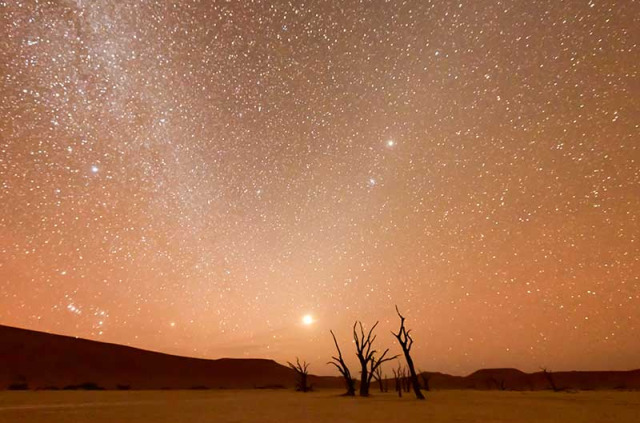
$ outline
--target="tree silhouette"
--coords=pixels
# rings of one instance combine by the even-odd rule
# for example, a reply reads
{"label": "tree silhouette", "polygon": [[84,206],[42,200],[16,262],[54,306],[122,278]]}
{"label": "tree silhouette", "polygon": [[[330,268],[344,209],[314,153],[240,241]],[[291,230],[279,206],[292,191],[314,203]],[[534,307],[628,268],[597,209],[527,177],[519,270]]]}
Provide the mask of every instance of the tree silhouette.
{"label": "tree silhouette", "polygon": [[555,380],[551,371],[546,368],[542,367],[541,368],[541,369],[547,381],[551,387],[554,392],[559,392],[560,390],[557,386],[555,382]]}
{"label": "tree silhouette", "polygon": [[289,367],[296,372],[297,379],[296,384],[296,391],[307,392],[311,390],[311,387],[307,384],[308,376],[308,370],[309,364],[305,361],[301,364],[298,357],[296,357],[296,364],[290,363],[292,362],[287,362]]}
{"label": "tree silhouette", "polygon": [[377,359],[376,356],[377,351],[372,347],[376,337],[373,332],[379,322],[376,322],[371,328],[366,335],[361,321],[355,321],[353,328],[353,334],[356,347],[356,354],[361,366],[360,396],[368,396],[370,383],[374,373],[381,364],[399,357],[397,355],[386,358],[389,349],[387,348]]}
{"label": "tree silhouette", "polygon": [[404,372],[402,368],[401,364],[398,364],[398,368],[396,369],[392,369],[394,377],[395,385],[395,389],[398,394],[399,397],[402,397],[402,380]]}
{"label": "tree silhouette", "polygon": [[330,331],[335,345],[338,352],[337,357],[332,355],[332,361],[330,361],[326,364],[331,364],[335,366],[339,371],[342,375],[345,380],[347,391],[344,395],[349,396],[355,396],[355,381],[352,377],[350,372],[346,364],[343,359],[340,348],[337,342],[335,335],[331,329]]}
{"label": "tree silhouette", "polygon": [[382,370],[379,366],[373,374],[373,379],[378,383],[380,392],[385,392],[383,383],[383,379]]}
{"label": "tree silhouette", "polygon": [[430,383],[431,375],[426,372],[419,370],[419,373],[422,379],[423,383],[422,389],[426,391],[430,391]]}
{"label": "tree silhouette", "polygon": [[498,379],[494,377],[490,377],[490,381],[495,385],[496,389],[503,391],[507,390],[506,389],[506,381],[503,379]]}
{"label": "tree silhouette", "polygon": [[418,379],[414,366],[413,361],[410,355],[410,350],[413,344],[413,340],[410,334],[411,330],[407,330],[404,325],[405,317],[401,315],[396,304],[396,311],[401,320],[400,324],[400,328],[397,334],[392,332],[397,339],[401,346],[406,360],[409,371],[409,375],[413,389],[417,399],[424,400],[425,398],[420,389],[420,385]]}

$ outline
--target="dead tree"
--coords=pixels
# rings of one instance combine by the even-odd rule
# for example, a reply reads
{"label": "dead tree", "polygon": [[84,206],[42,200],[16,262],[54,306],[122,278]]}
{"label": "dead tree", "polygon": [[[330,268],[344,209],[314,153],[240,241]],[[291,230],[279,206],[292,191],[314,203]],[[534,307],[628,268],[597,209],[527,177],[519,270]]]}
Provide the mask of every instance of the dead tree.
{"label": "dead tree", "polygon": [[[398,355],[391,357],[385,357],[389,350],[387,348],[377,359],[375,356],[377,351],[373,347],[373,343],[377,336],[372,334],[379,322],[376,322],[371,328],[366,335],[361,322],[355,321],[353,329],[353,334],[356,347],[356,355],[360,363],[361,367],[360,395],[365,397],[369,395],[369,387],[373,374],[382,363],[395,359]],[[359,326],[359,333],[357,329]]]}
{"label": "dead tree", "polygon": [[337,357],[332,355],[332,361],[330,361],[326,364],[331,364],[335,366],[342,375],[345,380],[345,383],[347,391],[344,395],[347,396],[355,396],[355,381],[352,377],[350,372],[346,364],[343,359],[341,352],[334,333],[330,330],[335,345],[338,352]]}
{"label": "dead tree", "polygon": [[301,364],[298,357],[296,360],[296,364],[290,363],[292,362],[287,362],[289,367],[296,372],[297,379],[296,384],[296,391],[307,392],[311,390],[311,386],[307,385],[308,375],[308,370],[309,364],[305,361]]}
{"label": "dead tree", "polygon": [[402,390],[403,390],[407,393],[411,391],[411,383],[409,378],[407,368],[404,366],[402,366],[400,371],[401,373],[401,378],[400,378]]}
{"label": "dead tree", "polygon": [[548,370],[549,369],[543,367],[541,369],[547,381],[551,387],[554,392],[559,392],[560,390],[557,386],[554,378],[552,372]]}
{"label": "dead tree", "polygon": [[392,369],[394,375],[395,387],[395,391],[397,392],[399,397],[402,397],[402,387],[401,383],[402,373],[402,368],[400,364],[399,364],[397,369]]}
{"label": "dead tree", "polygon": [[498,379],[494,377],[491,377],[490,380],[495,386],[497,390],[504,391],[506,390],[506,381],[503,379]]}
{"label": "dead tree", "polygon": [[[375,358],[375,355],[370,362],[370,367],[368,377],[368,385],[370,386],[372,381],[380,369],[381,371],[381,364],[387,361],[395,360],[398,356],[398,355],[391,357],[385,358],[388,351],[388,348],[379,358]],[[379,385],[382,386],[381,380]]]}
{"label": "dead tree", "polygon": [[409,376],[411,379],[411,383],[417,399],[424,400],[425,398],[420,389],[420,385],[415,370],[413,361],[410,355],[410,350],[413,344],[413,340],[410,334],[411,330],[406,330],[404,323],[405,319],[401,314],[396,306],[397,313],[401,320],[399,332],[397,334],[392,332],[397,339],[401,346],[406,360],[409,372]]}
{"label": "dead tree", "polygon": [[380,392],[384,392],[384,388],[383,381],[382,371],[381,367],[378,367],[373,374],[373,377],[377,383],[378,383]]}
{"label": "dead tree", "polygon": [[431,377],[431,375],[423,371],[419,371],[419,373],[422,379],[423,384],[422,389],[426,391],[430,391],[430,384],[429,384]]}

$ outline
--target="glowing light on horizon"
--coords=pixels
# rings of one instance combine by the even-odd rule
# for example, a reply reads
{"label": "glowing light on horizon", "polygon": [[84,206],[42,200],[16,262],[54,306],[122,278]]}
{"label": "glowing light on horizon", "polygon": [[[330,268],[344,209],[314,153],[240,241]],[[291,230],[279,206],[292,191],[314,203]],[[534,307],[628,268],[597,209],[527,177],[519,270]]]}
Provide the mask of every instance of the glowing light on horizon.
{"label": "glowing light on horizon", "polygon": [[311,2],[264,7],[255,2],[123,2],[115,9],[109,1],[1,2],[6,18],[0,51],[5,67],[0,105],[0,193],[3,209],[0,224],[0,323],[94,339],[102,332],[108,341],[185,355],[273,358],[281,362],[297,357],[314,362],[312,372],[334,372],[323,364],[335,351],[328,329],[333,330],[345,351],[355,319],[369,325],[381,320],[377,348],[387,348],[397,324],[395,303],[405,312],[416,341],[415,364],[448,373],[469,373],[488,364],[536,370],[541,363],[557,370],[572,362],[584,369],[637,367],[640,348],[637,242],[640,225],[637,117],[638,97],[632,94],[637,70],[629,42],[634,28],[630,6],[611,7],[603,2],[548,2],[541,14],[539,2],[524,2],[515,9],[491,1],[476,10],[454,1],[414,2],[406,10],[397,2],[376,2],[376,7],[361,7],[359,2]]}

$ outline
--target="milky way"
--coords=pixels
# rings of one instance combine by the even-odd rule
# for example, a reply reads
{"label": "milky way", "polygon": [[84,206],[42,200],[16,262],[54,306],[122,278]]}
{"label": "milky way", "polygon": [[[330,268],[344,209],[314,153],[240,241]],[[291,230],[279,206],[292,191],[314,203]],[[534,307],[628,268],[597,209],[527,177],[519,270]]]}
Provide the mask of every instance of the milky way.
{"label": "milky way", "polygon": [[640,278],[640,87],[639,76],[640,4],[635,1],[346,1],[342,2],[218,1],[10,1],[0,1],[0,323],[198,357],[268,357],[282,362],[299,356],[311,363],[311,372],[330,374],[331,327],[347,351],[352,323],[359,318],[368,326],[380,319],[378,346],[399,349],[389,331],[397,327],[394,305],[398,304],[415,336],[414,358],[419,369],[464,373],[483,367],[574,369],[640,368]]}

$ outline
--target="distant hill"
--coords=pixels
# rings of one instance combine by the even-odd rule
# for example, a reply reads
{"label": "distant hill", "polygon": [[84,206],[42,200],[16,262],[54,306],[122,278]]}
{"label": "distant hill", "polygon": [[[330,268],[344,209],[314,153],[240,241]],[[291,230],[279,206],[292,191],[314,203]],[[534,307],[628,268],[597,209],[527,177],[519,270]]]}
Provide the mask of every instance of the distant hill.
{"label": "distant hill", "polygon": [[[227,358],[212,360],[184,357],[148,351],[130,347],[4,326],[0,325],[0,389],[225,389],[292,388],[295,383],[295,373],[290,369],[272,360],[262,359],[233,359]],[[434,372],[424,372],[431,389],[532,390],[552,389],[548,380],[542,372],[528,374],[515,369],[483,369],[463,377]],[[586,390],[605,389],[640,389],[640,370],[625,371],[555,372],[551,374],[557,388]],[[342,378],[310,376],[310,383],[317,388],[344,388]]]}
{"label": "distant hill", "polygon": [[554,384],[558,390],[585,390],[640,389],[640,370],[622,371],[558,371],[546,376],[543,372],[525,373],[517,369],[503,368],[496,369],[482,369],[464,377],[455,376],[434,372],[423,372],[429,381],[430,389],[467,389],[490,390],[543,390],[552,389],[552,385],[548,378],[551,377]]}
{"label": "distant hill", "polygon": [[[293,387],[295,383],[295,373],[287,367],[268,359],[235,359],[227,358],[212,360],[183,357],[148,351],[130,347],[4,326],[0,325],[0,389],[12,388],[45,389],[83,388],[126,389],[232,389]],[[340,378],[311,376],[310,383],[315,387],[340,387],[344,384]]]}

